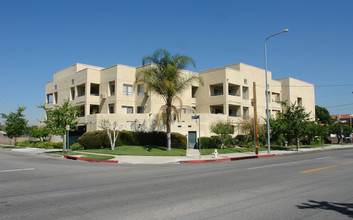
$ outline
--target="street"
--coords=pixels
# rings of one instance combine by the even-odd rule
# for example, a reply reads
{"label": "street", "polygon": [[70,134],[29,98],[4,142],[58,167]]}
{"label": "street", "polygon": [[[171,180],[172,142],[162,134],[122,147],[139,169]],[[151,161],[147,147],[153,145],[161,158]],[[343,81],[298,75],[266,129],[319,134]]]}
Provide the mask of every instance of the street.
{"label": "street", "polygon": [[353,219],[353,149],[349,149],[283,156],[268,158],[217,163],[152,165],[106,164],[67,160],[62,158],[0,150],[0,219],[263,219]]}

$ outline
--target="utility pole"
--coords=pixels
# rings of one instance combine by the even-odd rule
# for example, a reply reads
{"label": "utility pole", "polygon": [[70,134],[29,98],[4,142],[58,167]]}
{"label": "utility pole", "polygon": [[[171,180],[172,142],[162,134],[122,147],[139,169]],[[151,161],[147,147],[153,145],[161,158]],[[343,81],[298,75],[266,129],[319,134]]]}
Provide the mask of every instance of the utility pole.
{"label": "utility pole", "polygon": [[255,154],[258,155],[258,135],[257,118],[257,109],[256,92],[256,82],[253,82],[253,95],[254,99],[253,97],[254,107],[254,129],[255,135],[254,133],[255,149]]}

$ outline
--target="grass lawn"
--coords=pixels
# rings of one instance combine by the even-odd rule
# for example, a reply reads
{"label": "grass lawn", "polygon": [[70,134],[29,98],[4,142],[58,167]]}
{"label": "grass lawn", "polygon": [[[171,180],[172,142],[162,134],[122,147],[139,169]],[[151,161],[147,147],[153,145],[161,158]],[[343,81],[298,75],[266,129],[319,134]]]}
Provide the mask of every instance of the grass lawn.
{"label": "grass lawn", "polygon": [[19,149],[24,148],[26,147],[16,146],[17,147],[13,146],[0,146],[0,148],[13,149]]}
{"label": "grass lawn", "polygon": [[86,155],[81,157],[82,158],[90,159],[99,160],[107,160],[115,158],[114,156],[97,155]]}
{"label": "grass lawn", "polygon": [[131,155],[150,156],[185,156],[186,154],[186,150],[182,149],[178,149],[172,148],[172,150],[170,151],[166,151],[166,147],[150,146],[117,146],[114,151],[111,150],[107,148],[103,149],[97,149],[81,150],[81,152],[102,153],[102,154],[123,155]]}

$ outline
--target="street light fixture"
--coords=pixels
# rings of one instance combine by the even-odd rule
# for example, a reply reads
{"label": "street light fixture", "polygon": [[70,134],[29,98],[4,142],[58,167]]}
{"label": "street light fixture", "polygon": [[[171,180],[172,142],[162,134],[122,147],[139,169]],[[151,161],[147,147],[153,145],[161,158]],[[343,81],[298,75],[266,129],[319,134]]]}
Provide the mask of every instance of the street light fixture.
{"label": "street light fixture", "polygon": [[278,33],[274,34],[270,36],[265,39],[264,47],[265,63],[265,68],[266,86],[266,102],[267,120],[267,130],[268,148],[268,154],[270,154],[270,132],[269,115],[269,105],[268,88],[267,65],[267,60],[266,43],[269,38],[270,40],[270,38],[283,33],[287,33],[288,31],[288,29],[284,29],[284,30]]}

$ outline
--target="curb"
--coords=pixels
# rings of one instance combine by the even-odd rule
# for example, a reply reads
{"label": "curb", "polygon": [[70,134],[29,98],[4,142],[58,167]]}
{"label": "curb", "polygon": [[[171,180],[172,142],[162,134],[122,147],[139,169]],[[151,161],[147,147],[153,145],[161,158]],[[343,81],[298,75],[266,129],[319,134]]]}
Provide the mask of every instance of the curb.
{"label": "curb", "polygon": [[266,155],[260,155],[248,156],[236,157],[228,158],[216,159],[198,160],[180,161],[179,162],[180,164],[197,163],[209,163],[218,162],[233,161],[237,160],[254,159],[269,157],[277,156],[274,154],[268,154]]}
{"label": "curb", "polygon": [[74,160],[80,160],[90,162],[95,162],[110,163],[118,163],[118,160],[101,160],[91,159],[76,157],[75,156],[63,155],[63,158]]}

